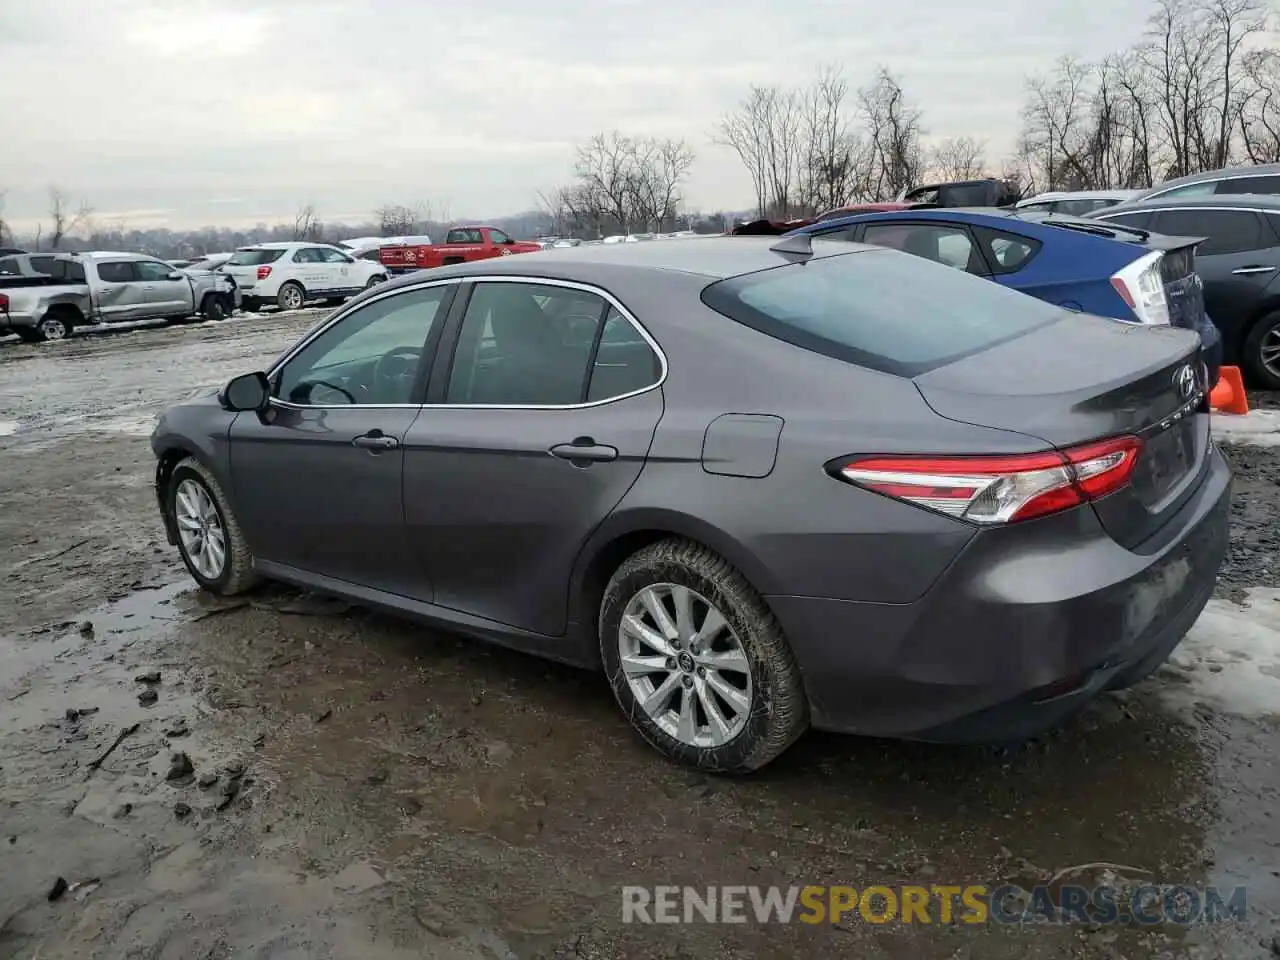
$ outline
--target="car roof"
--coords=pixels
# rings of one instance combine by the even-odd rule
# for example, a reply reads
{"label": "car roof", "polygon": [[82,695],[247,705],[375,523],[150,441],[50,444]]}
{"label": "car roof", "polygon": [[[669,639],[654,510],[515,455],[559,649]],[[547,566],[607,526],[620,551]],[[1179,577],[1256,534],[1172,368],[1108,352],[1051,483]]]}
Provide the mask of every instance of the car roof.
{"label": "car roof", "polygon": [[1135,198],[1146,192],[1138,189],[1098,189],[1094,190],[1064,191],[1047,191],[1027,198],[1018,202],[1019,207],[1035,203],[1077,199],[1110,199],[1114,198],[1127,199]]}
{"label": "car roof", "polygon": [[321,243],[313,243],[305,241],[275,241],[271,242],[266,242],[249,244],[243,247],[237,248],[240,250],[263,249],[287,249],[299,246],[329,246],[329,244]]}
{"label": "car roof", "polygon": [[1118,205],[1091,212],[1090,217],[1103,217],[1122,212],[1177,207],[1231,208],[1280,212],[1280,196],[1259,194],[1222,194],[1216,195],[1189,197],[1156,197],[1148,199],[1144,197]]}
{"label": "car roof", "polygon": [[[670,244],[652,243],[583,245],[460,264],[434,269],[429,273],[432,280],[474,275],[508,275],[570,280],[607,286],[603,279],[620,273],[676,273],[706,278],[708,282],[785,265],[791,261],[788,255],[771,250],[781,241],[779,237],[738,237],[710,236],[695,243]],[[813,241],[813,260],[878,249],[873,246],[837,241]],[[423,282],[422,272],[414,272],[380,285],[377,289],[386,290]]]}
{"label": "car roof", "polygon": [[1280,162],[1246,167],[1231,167],[1208,171],[1204,171],[1169,180],[1153,186],[1142,193],[1145,195],[1156,192],[1161,192],[1181,186],[1214,181],[1259,176],[1280,175]]}

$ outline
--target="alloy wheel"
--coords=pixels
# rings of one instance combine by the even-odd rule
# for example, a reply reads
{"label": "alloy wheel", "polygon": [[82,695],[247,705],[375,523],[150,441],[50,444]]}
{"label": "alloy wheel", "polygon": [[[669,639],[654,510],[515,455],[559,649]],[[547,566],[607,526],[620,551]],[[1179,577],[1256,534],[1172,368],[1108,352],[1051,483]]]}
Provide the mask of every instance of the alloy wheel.
{"label": "alloy wheel", "polygon": [[1264,368],[1274,376],[1280,379],[1280,325],[1268,331],[1263,337],[1258,347],[1258,353],[1260,361]]}
{"label": "alloy wheel", "polygon": [[65,322],[60,319],[54,318],[45,318],[40,322],[39,327],[41,333],[46,340],[63,340],[67,335],[68,331]]}
{"label": "alloy wheel", "polygon": [[283,302],[286,309],[299,309],[302,307],[304,300],[302,292],[299,288],[293,285],[288,285],[283,292]]}
{"label": "alloy wheel", "polygon": [[753,691],[750,664],[741,641],[719,609],[699,593],[676,583],[655,583],[640,589],[625,606],[618,631],[619,663],[637,703],[661,730],[682,744],[695,747],[719,747],[733,740],[743,729],[751,713]]}
{"label": "alloy wheel", "polygon": [[175,496],[175,519],[183,550],[191,564],[200,575],[210,581],[216,580],[222,575],[226,562],[226,537],[220,517],[211,497],[203,485],[192,479],[184,479],[178,486]]}

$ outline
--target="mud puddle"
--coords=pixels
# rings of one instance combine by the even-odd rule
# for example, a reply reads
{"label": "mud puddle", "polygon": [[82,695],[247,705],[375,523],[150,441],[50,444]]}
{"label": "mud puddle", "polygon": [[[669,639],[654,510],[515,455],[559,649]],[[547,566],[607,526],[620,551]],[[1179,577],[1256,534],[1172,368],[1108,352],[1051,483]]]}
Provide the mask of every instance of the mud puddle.
{"label": "mud puddle", "polygon": [[[874,955],[1020,957],[1153,955],[1258,956],[1280,900],[1273,877],[1276,731],[1265,715],[1223,713],[1205,682],[1233,643],[1215,627],[1158,681],[1100,703],[1072,726],[1017,750],[943,748],[814,735],[756,778],[733,781],[693,775],[660,760],[632,736],[599,678],[439,634],[341,604],[274,589],[227,605],[177,583],[6,641],[0,685],[0,852],[4,867],[0,945],[17,957],[127,956],[416,957],[765,957]],[[1117,865],[1125,882],[1248,884],[1252,917],[1248,929],[1156,930],[926,926],[630,926],[620,923],[621,886],[669,884],[1033,884],[1082,863],[1077,882],[1115,882]],[[94,771],[88,766],[134,723],[139,727]],[[52,904],[45,897],[59,875],[77,887]],[[184,754],[192,768],[170,781],[175,752]],[[153,707],[137,702],[146,688],[158,694]]]}

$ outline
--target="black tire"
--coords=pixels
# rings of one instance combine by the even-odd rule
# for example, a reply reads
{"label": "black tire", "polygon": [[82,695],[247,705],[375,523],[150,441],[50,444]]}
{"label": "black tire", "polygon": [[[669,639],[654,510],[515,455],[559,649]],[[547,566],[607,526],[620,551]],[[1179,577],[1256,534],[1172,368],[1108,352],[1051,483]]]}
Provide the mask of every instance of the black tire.
{"label": "black tire", "polygon": [[370,278],[366,284],[365,289],[370,289],[385,281],[388,278],[384,275],[375,275]]}
{"label": "black tire", "polygon": [[190,480],[202,487],[214,505],[224,536],[226,554],[221,573],[215,578],[206,577],[195,567],[179,537],[179,553],[190,574],[201,587],[217,595],[230,596],[242,593],[254,587],[261,581],[254,569],[253,559],[238,523],[223,490],[211,471],[196,459],[191,457],[183,460],[174,468],[170,478],[165,501],[169,517],[176,517],[177,493],[182,482]]}
{"label": "black tire", "polygon": [[227,314],[224,303],[221,297],[213,292],[205,295],[201,305],[201,314],[206,321],[220,321],[226,319]]}
{"label": "black tire", "polygon": [[[305,305],[306,294],[304,288],[299,284],[293,281],[286,281],[278,290],[276,301],[278,308],[282,311],[298,309]],[[292,302],[296,295],[296,303]]]}
{"label": "black tire", "polygon": [[[617,701],[636,731],[661,753],[684,764],[712,773],[743,774],[760,768],[784,752],[808,727],[808,706],[798,667],[779,623],[759,594],[735,568],[705,546],[675,537],[647,547],[627,559],[611,577],[601,603],[598,626],[603,663]],[[676,584],[697,592],[719,610],[740,642],[749,662],[753,694],[744,727],[727,743],[717,747],[696,746],[679,741],[660,728],[638,702],[620,665],[619,629],[625,606],[642,588],[659,583]]]}
{"label": "black tire", "polygon": [[1244,341],[1242,352],[1243,362],[1251,376],[1258,386],[1273,390],[1280,389],[1280,357],[1273,359],[1270,368],[1264,362],[1262,352],[1264,347],[1271,349],[1280,344],[1280,310],[1264,316],[1251,327]]}

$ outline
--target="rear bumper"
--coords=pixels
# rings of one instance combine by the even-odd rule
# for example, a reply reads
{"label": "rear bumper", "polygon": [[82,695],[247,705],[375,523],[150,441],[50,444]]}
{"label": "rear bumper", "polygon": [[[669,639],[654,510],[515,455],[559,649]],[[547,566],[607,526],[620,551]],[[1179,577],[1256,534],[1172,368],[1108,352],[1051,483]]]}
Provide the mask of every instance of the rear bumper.
{"label": "rear bumper", "polygon": [[26,313],[12,313],[5,311],[0,311],[0,331],[8,331],[20,328],[30,328],[35,326],[38,319],[34,314]]}
{"label": "rear bumper", "polygon": [[1148,673],[1165,660],[1208,601],[1227,548],[1231,476],[1227,464],[1215,446],[1202,485],[1151,541],[1131,552],[1104,533],[1093,510],[1077,510],[1010,528],[980,532],[922,600],[905,604],[878,604],[806,597],[767,597],[782,624],[800,664],[815,727],[842,732],[938,741],[984,742],[1025,739],[1054,726],[1123,674]]}

